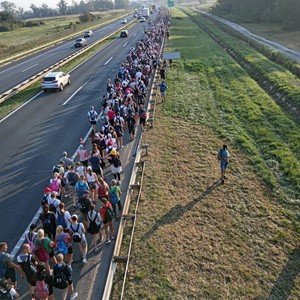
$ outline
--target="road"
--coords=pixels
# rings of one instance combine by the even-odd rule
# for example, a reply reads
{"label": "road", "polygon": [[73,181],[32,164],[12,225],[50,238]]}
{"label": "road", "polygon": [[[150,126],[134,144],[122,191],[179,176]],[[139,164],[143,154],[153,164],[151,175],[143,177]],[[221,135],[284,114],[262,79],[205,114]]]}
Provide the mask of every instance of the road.
{"label": "road", "polygon": [[[72,84],[65,88],[63,92],[41,93],[21,109],[17,111],[9,117],[0,121],[0,134],[4,139],[1,144],[0,171],[0,231],[1,241],[7,241],[10,253],[26,228],[30,223],[33,217],[39,209],[43,190],[48,184],[51,173],[52,166],[57,163],[63,151],[67,151],[71,156],[78,147],[79,138],[85,136],[90,127],[86,114],[92,104],[99,112],[101,95],[105,94],[105,85],[108,78],[113,78],[129,50],[137,41],[143,37],[143,30],[147,24],[138,23],[130,32],[130,38],[118,38],[77,68],[71,72]],[[88,255],[88,264],[83,267],[77,251],[75,254],[73,268],[76,287],[79,293],[79,299],[98,299],[90,294],[93,290],[98,297],[102,292],[104,280],[111,256],[112,244],[96,254],[92,253]],[[120,188],[125,192],[128,184],[130,169],[133,162],[132,152],[133,143],[129,142],[127,137],[126,145],[121,151],[121,155],[126,172]],[[69,200],[66,204],[71,214],[75,212]],[[25,293],[27,288],[22,282],[21,295]],[[91,288],[97,275],[97,284]],[[30,299],[27,294],[20,299]]]}
{"label": "road", "polygon": [[223,23],[236,30],[246,36],[256,41],[274,49],[277,50],[294,59],[299,63],[300,63],[300,52],[291,49],[284,46],[280,44],[269,40],[255,34],[254,34],[245,28],[237,24],[224,19],[212,14],[205,11],[200,10],[199,12]]}
{"label": "road", "polygon": [[[0,80],[1,84],[0,89],[0,94],[14,87],[36,74],[42,71],[55,63],[72,54],[80,50],[82,48],[74,48],[74,42],[75,38],[74,39],[62,42],[51,47],[6,65],[0,67]],[[93,31],[95,36],[86,39],[87,41],[87,46],[93,42],[102,38],[108,34],[121,28],[126,25],[120,23],[120,20],[118,20],[100,28]],[[127,20],[129,21],[133,20],[133,16],[128,16]],[[83,37],[80,35],[77,37]]]}

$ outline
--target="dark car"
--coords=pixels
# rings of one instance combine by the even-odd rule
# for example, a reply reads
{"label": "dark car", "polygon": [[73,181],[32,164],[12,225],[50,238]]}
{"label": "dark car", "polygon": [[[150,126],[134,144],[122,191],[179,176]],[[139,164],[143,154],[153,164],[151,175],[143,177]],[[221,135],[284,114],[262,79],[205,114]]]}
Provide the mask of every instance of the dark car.
{"label": "dark car", "polygon": [[123,38],[124,37],[128,37],[129,34],[127,30],[122,30],[120,33],[120,37]]}
{"label": "dark car", "polygon": [[75,40],[74,45],[75,48],[79,47],[83,47],[87,45],[86,40],[83,38],[79,38]]}
{"label": "dark car", "polygon": [[85,31],[84,34],[84,38],[88,37],[92,37],[93,35],[93,31],[91,30],[87,31]]}

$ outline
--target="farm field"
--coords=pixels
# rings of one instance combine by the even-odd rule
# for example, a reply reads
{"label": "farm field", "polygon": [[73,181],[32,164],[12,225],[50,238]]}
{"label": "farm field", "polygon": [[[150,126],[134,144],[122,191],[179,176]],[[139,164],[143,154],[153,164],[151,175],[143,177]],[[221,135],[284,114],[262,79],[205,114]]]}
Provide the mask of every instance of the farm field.
{"label": "farm field", "polygon": [[[120,17],[128,13],[130,11],[120,10],[113,11],[110,11],[98,13],[97,16],[101,15],[100,19],[87,23],[79,23],[79,15],[74,15],[62,17],[51,18],[31,19],[30,22],[42,22],[42,25],[38,26],[20,28],[9,32],[0,32],[0,50],[5,48],[5,51],[1,51],[0,60],[23,51],[29,50],[47,43],[63,38],[68,39],[70,35],[80,34],[89,29],[92,29],[96,26]],[[28,22],[29,20],[24,21]]]}
{"label": "farm field", "polygon": [[[299,123],[256,82],[241,65],[211,38],[199,25],[204,24],[220,39],[229,40],[228,36],[188,9],[189,16],[179,9],[171,9],[172,19],[170,30],[170,38],[165,47],[166,52],[181,51],[181,58],[167,71],[167,102],[157,105],[154,128],[143,133],[143,143],[149,144],[149,155],[145,157],[146,165],[144,186],[138,212],[137,221],[124,299],[300,299],[300,282],[299,269],[300,253],[298,240],[300,236],[299,207],[300,199],[300,148]],[[243,43],[230,43],[232,50],[248,58],[252,64],[259,64],[261,72],[273,64],[260,54],[257,60],[255,51]],[[215,156],[224,142],[228,145],[231,156],[228,175],[225,185],[220,184],[219,163]],[[277,69],[278,76],[291,76],[283,69]],[[116,282],[113,299],[118,299],[119,286]]]}

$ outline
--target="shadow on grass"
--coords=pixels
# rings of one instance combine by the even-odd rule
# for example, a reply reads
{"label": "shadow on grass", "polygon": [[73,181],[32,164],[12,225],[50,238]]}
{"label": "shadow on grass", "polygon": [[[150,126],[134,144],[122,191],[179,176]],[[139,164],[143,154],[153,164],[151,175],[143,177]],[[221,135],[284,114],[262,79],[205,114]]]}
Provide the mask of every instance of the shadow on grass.
{"label": "shadow on grass", "polygon": [[185,205],[182,205],[178,204],[174,207],[173,207],[165,214],[158,220],[156,222],[148,232],[146,232],[142,238],[142,240],[145,240],[150,238],[160,226],[163,226],[169,224],[174,223],[180,219],[184,213],[185,213],[193,208],[198,202],[202,200],[208,195],[217,187],[221,185],[221,181],[217,180],[202,193],[202,194]]}
{"label": "shadow on grass", "polygon": [[297,276],[299,275],[300,269],[300,247],[297,247],[291,254],[288,261],[283,269],[279,275],[277,280],[274,284],[272,289],[271,290],[269,295],[268,300],[285,300],[289,299],[291,291],[293,290]]}

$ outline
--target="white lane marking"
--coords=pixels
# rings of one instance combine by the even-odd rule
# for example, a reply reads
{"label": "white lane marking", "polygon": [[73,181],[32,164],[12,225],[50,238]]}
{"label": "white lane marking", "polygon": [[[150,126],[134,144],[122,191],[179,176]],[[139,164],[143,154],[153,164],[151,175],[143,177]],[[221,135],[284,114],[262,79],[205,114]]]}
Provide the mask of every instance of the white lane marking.
{"label": "white lane marking", "polygon": [[[18,242],[14,248],[11,253],[12,259],[13,259],[16,254],[17,254],[25,240],[25,235],[27,231],[28,231],[31,224],[37,221],[36,218],[37,214],[39,217],[39,215],[43,208],[39,208],[39,209],[20,238]],[[2,122],[23,107],[43,93],[43,91],[41,91],[22,105],[13,111],[8,115],[2,119],[1,118],[0,123]],[[109,45],[114,42],[117,38],[116,38],[104,47],[100,49],[93,55],[72,69],[69,73],[70,73],[86,62],[108,46]],[[84,143],[87,140],[89,135],[93,128],[93,126],[91,126],[91,127],[86,135],[84,139]],[[77,152],[80,146],[79,145],[72,157],[73,161],[76,158],[77,154]],[[100,117],[101,119],[102,113],[101,113],[98,118],[99,121]]]}
{"label": "white lane marking", "polygon": [[20,109],[32,101],[44,92],[42,91],[41,91],[26,102],[24,103],[13,111],[6,116],[2,119],[0,120],[0,124],[1,123],[12,115]]}
{"label": "white lane marking", "polygon": [[133,36],[135,37],[137,34],[136,32]]}
{"label": "white lane marking", "polygon": [[122,46],[124,47],[129,43],[127,42]]}
{"label": "white lane marking", "polygon": [[113,58],[112,56],[105,64],[104,62],[104,66],[106,66]]}
{"label": "white lane marking", "polygon": [[78,92],[84,87],[83,86],[79,87],[64,103],[63,102],[63,106],[65,106]]}
{"label": "white lane marking", "polygon": [[21,71],[22,72],[24,72],[40,64],[38,63],[35,64]]}
{"label": "white lane marking", "polygon": [[40,214],[42,211],[42,207],[39,208],[39,209],[28,226],[24,232],[16,245],[10,255],[12,259],[13,260],[15,256],[18,252],[22,246],[25,239],[25,236],[28,231],[29,231],[31,223],[32,224],[36,224],[39,218]]}

